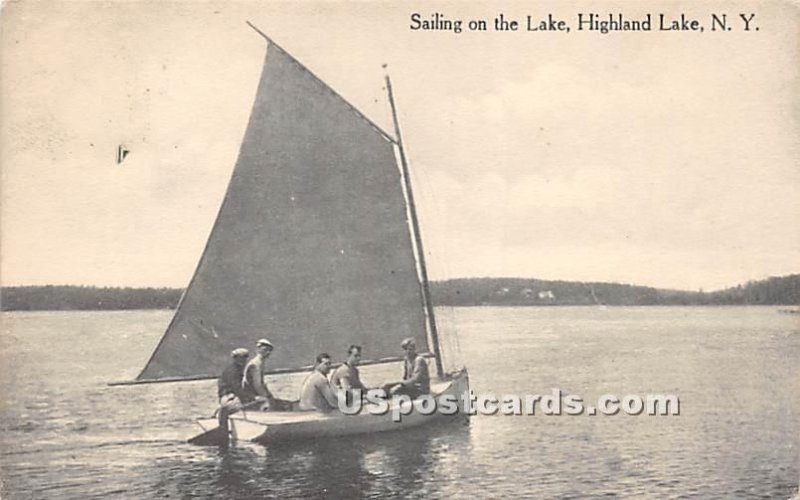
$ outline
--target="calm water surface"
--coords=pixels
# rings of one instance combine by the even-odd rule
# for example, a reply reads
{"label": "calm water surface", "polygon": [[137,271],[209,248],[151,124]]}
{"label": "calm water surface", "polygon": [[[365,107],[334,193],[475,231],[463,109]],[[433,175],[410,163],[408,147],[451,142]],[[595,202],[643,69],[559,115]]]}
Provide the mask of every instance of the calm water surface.
{"label": "calm water surface", "polygon": [[[467,308],[454,311],[452,323],[460,332],[461,357],[470,369],[473,391],[499,394],[548,394],[553,387],[592,400],[603,394],[675,393],[681,399],[681,416],[474,416],[468,425],[453,424],[404,432],[272,447],[241,445],[224,452],[212,447],[192,447],[184,441],[197,431],[192,417],[208,415],[214,408],[214,381],[123,387],[106,387],[107,381],[132,379],[143,365],[171,317],[171,311],[3,313],[0,341],[2,402],[0,409],[0,474],[3,498],[140,498],[383,497],[573,497],[602,496],[668,498],[788,498],[797,494],[800,441],[800,322],[796,316],[778,314],[775,308],[563,308]],[[364,378],[373,384],[398,375],[399,366],[365,369]],[[292,397],[297,379],[274,379],[277,392]]]}

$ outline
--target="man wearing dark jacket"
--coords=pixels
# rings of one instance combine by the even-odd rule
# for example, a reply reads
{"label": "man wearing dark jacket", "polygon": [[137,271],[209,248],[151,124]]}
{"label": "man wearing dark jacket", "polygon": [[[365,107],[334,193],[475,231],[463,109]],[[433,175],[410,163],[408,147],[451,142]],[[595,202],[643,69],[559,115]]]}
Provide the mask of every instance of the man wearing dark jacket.
{"label": "man wearing dark jacket", "polygon": [[218,418],[219,424],[227,433],[228,423],[228,415],[239,411],[246,405],[255,400],[255,394],[251,391],[244,388],[242,384],[245,365],[246,365],[249,353],[247,349],[239,348],[231,352],[232,361],[230,365],[226,367],[218,380],[218,392],[220,407],[218,413]]}

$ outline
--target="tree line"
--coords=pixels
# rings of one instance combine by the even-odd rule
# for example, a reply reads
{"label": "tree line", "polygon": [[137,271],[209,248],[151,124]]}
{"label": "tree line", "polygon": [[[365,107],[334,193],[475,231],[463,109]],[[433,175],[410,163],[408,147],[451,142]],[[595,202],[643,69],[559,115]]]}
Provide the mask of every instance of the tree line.
{"label": "tree line", "polygon": [[432,296],[439,305],[466,306],[590,305],[625,306],[673,305],[800,305],[800,274],[780,277],[774,277],[712,292],[673,290],[616,283],[555,281],[512,278],[473,278],[455,279],[433,283]]}
{"label": "tree line", "polygon": [[171,309],[176,307],[182,293],[182,289],[162,288],[131,288],[80,286],[19,286],[17,287],[3,287],[0,293],[0,303],[3,311],[50,310],[119,310],[142,309]]}
{"label": "tree line", "polygon": [[[671,290],[615,283],[555,281],[515,278],[464,278],[433,282],[431,286],[431,295],[436,306],[523,306],[578,305],[632,306],[661,305],[800,305],[800,273],[781,277],[774,277],[712,292]],[[49,310],[114,310],[137,309],[174,309],[177,305],[184,290],[172,288],[133,288],[78,286],[17,286],[0,289],[0,307],[4,311]]]}

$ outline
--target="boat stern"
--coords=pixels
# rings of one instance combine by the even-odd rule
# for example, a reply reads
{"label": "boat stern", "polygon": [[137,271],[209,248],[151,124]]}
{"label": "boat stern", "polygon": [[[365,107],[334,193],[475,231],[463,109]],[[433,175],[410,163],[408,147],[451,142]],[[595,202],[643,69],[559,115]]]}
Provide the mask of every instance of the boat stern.
{"label": "boat stern", "polygon": [[228,422],[228,430],[227,435],[219,425],[216,417],[198,419],[197,422],[203,431],[199,434],[194,436],[187,441],[191,444],[202,445],[215,445],[224,444],[231,441],[256,441],[267,432],[269,426],[265,424],[248,419],[246,413],[230,415]]}

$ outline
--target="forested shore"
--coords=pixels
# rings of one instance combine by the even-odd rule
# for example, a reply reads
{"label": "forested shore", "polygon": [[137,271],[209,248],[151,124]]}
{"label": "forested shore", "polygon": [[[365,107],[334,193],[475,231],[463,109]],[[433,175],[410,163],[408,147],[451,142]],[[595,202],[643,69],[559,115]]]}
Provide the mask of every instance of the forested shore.
{"label": "forested shore", "polygon": [[[750,282],[721,290],[707,292],[696,291],[670,290],[616,283],[559,281],[517,278],[464,278],[433,282],[431,286],[434,303],[440,306],[523,306],[590,305],[624,306],[649,305],[800,305],[800,273]],[[177,306],[183,290],[175,288],[141,288],[74,286],[16,286],[1,288],[0,303],[3,311],[36,310],[117,310],[140,309],[171,309]]]}

